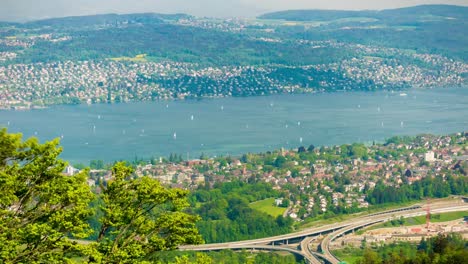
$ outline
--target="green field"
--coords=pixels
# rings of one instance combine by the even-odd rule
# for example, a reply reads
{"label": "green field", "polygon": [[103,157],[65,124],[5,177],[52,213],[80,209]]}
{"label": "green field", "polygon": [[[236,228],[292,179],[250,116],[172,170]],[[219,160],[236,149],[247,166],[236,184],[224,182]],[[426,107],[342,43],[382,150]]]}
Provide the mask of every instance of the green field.
{"label": "green field", "polygon": [[276,217],[283,214],[286,209],[287,208],[278,207],[274,204],[275,198],[270,198],[251,203],[250,204],[249,206],[253,209],[266,213],[274,217]]}
{"label": "green field", "polygon": [[111,60],[116,61],[124,61],[141,62],[145,62],[147,61],[146,54],[139,54],[134,57],[117,57],[111,58]]}

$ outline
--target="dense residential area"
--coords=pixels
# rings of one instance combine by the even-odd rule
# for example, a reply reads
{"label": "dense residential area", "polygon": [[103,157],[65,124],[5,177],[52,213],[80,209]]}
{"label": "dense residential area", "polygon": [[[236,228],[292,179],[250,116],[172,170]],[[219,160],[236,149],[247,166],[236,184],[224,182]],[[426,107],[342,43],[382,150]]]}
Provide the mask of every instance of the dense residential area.
{"label": "dense residential area", "polygon": [[[468,133],[459,133],[454,135],[441,136],[423,135],[412,138],[408,137],[397,137],[389,139],[386,143],[369,146],[357,144],[327,147],[303,147],[293,150],[282,150],[260,154],[246,154],[239,158],[232,157],[210,158],[202,157],[196,160],[182,161],[182,157],[174,154],[167,158],[152,159],[149,163],[141,162],[135,169],[135,176],[150,176],[157,179],[164,184],[174,187],[195,190],[201,190],[219,187],[228,182],[263,183],[269,184],[276,194],[274,202],[275,206],[284,208],[284,216],[288,216],[298,221],[323,215],[327,217],[364,210],[373,205],[393,203],[403,203],[428,197],[445,197],[451,194],[464,194],[468,187],[467,179],[468,171]],[[105,165],[101,162],[92,162],[91,167],[96,169],[91,171],[94,180],[90,180],[90,185],[97,186],[112,179],[110,172],[101,169]]]}
{"label": "dense residential area", "polygon": [[201,67],[195,64],[171,62],[160,63],[150,62],[115,61],[111,60],[74,62],[70,61],[53,63],[19,64],[0,66],[0,107],[6,109],[12,108],[17,109],[40,107],[55,104],[103,103],[212,97],[263,95],[282,93],[300,93],[355,90],[398,90],[412,87],[425,88],[463,86],[466,81],[463,76],[468,73],[468,64],[452,61],[443,57],[425,54],[412,56],[437,68],[437,72],[412,65],[403,66],[396,60],[385,60],[381,58],[367,58],[346,60],[339,63],[295,67],[270,65],[262,66],[245,66]]}

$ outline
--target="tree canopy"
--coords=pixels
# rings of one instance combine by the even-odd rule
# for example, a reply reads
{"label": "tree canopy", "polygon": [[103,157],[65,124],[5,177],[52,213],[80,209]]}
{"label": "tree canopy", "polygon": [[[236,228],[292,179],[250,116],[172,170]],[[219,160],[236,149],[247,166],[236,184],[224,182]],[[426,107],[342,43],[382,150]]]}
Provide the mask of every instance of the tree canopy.
{"label": "tree canopy", "polygon": [[[100,186],[101,192],[93,192],[87,183],[87,169],[73,176],[63,174],[67,164],[58,158],[62,150],[57,139],[41,145],[35,137],[23,141],[21,134],[9,134],[4,128],[0,132],[0,209],[0,263],[63,263],[78,259],[82,262],[97,263],[142,263],[151,258],[154,252],[173,249],[182,244],[197,244],[203,242],[195,226],[198,217],[184,212],[188,204],[186,197],[188,192],[178,189],[165,189],[158,181],[148,177],[131,178],[132,169],[123,163],[117,163],[112,170],[112,180],[105,186]],[[94,232],[88,221],[93,217],[97,219],[99,235],[95,241],[82,241]],[[89,205],[93,202],[99,205],[94,207]]]}

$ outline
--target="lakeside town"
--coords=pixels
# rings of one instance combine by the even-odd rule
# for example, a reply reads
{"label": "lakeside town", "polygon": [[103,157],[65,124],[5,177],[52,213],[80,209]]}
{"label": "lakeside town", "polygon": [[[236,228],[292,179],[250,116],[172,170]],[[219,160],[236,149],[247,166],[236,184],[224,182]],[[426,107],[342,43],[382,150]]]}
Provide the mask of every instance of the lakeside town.
{"label": "lakeside town", "polygon": [[[21,110],[45,107],[58,104],[87,104],[217,97],[265,95],[283,93],[315,93],[319,92],[397,90],[419,88],[467,87],[468,64],[464,61],[455,59],[439,54],[429,54],[412,50],[331,40],[313,40],[289,38],[274,32],[281,26],[264,22],[233,19],[220,21],[214,20],[196,19],[189,16],[182,16],[168,21],[169,25],[176,25],[186,29],[200,28],[224,32],[244,32],[242,36],[260,46],[266,43],[288,46],[294,46],[317,55],[322,59],[308,60],[313,63],[286,61],[282,63],[270,63],[266,57],[263,62],[254,63],[257,59],[250,62],[215,65],[191,61],[189,57],[178,60],[143,53],[130,57],[105,56],[92,59],[83,59],[64,57],[57,59],[40,59],[41,49],[62,46],[79,37],[73,30],[63,29],[49,32],[51,28],[0,27],[0,109],[12,109]],[[113,24],[100,24],[90,27],[94,30],[129,27],[131,23],[126,20]],[[33,50],[39,52],[35,60],[27,60],[27,54]],[[337,52],[329,62],[322,56],[328,52]]]}
{"label": "lakeside town", "polygon": [[[297,221],[301,221],[320,215],[330,217],[336,214],[357,212],[366,209],[372,205],[395,202],[408,202],[409,197],[444,197],[451,193],[463,193],[467,190],[468,160],[468,132],[442,136],[422,135],[415,137],[391,137],[386,143],[369,146],[357,144],[327,147],[301,147],[291,150],[281,150],[259,154],[246,154],[241,157],[226,157],[212,158],[202,157],[184,162],[180,156],[173,154],[168,158],[155,159],[135,165],[134,177],[149,176],[159,180],[162,184],[173,187],[191,190],[210,188],[220,183],[235,181],[270,183],[281,195],[274,200],[275,206],[284,208],[284,216],[288,216]],[[111,172],[103,168],[105,164],[93,162],[89,184],[99,190],[100,185],[112,180]],[[70,166],[66,169],[68,174],[77,173],[77,169]]]}
{"label": "lakeside town", "polygon": [[396,59],[387,61],[379,58],[354,58],[338,64],[302,66],[298,67],[278,66],[232,66],[203,68],[196,64],[173,62],[138,62],[109,60],[105,61],[97,61],[43,63],[0,66],[0,109],[26,109],[56,104],[100,103],[212,97],[263,95],[281,93],[303,93],[333,91],[360,90],[396,90],[414,87],[424,88],[443,87],[454,87],[467,85],[463,75],[468,73],[468,64],[457,62],[435,55],[413,55],[418,58],[439,67],[437,74],[414,65],[401,66]]}

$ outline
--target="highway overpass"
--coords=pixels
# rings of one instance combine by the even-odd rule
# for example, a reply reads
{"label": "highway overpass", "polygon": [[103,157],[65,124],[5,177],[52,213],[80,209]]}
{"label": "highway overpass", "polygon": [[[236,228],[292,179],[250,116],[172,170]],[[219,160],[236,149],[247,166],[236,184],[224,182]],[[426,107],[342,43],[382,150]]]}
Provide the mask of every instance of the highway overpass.
{"label": "highway overpass", "polygon": [[[269,250],[280,250],[287,251],[302,257],[309,263],[315,264],[321,263],[316,256],[317,256],[329,263],[335,264],[341,261],[329,251],[329,244],[338,237],[344,235],[357,229],[377,223],[388,221],[402,217],[409,217],[425,215],[426,211],[420,206],[416,206],[404,207],[359,217],[338,223],[311,228],[300,231],[282,235],[264,238],[224,243],[218,243],[190,246],[183,246],[179,247],[180,250],[197,251],[207,251],[227,249],[246,249]],[[447,202],[439,202],[431,204],[431,213],[439,213],[468,210],[468,206],[461,198],[456,200]],[[315,236],[326,234],[320,245],[323,254],[312,251],[308,246]],[[299,249],[294,249],[288,246],[289,241],[299,240],[301,241]]]}

